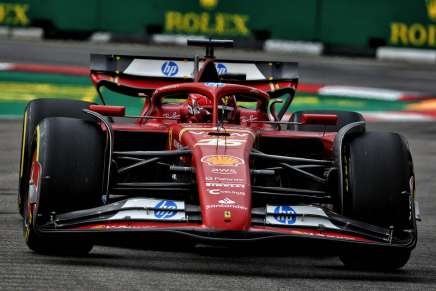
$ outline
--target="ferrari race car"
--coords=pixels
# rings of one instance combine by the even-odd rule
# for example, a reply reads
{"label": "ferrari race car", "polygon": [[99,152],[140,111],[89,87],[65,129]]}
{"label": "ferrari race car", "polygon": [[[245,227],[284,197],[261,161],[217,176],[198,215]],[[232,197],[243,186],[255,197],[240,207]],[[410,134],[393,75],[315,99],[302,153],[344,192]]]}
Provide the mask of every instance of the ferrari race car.
{"label": "ferrari race car", "polygon": [[[209,246],[255,248],[271,245],[284,251],[298,246],[333,247],[346,266],[356,268],[396,269],[406,264],[417,241],[415,201],[415,181],[412,157],[406,140],[400,134],[366,132],[364,119],[359,113],[343,111],[288,111],[298,85],[297,64],[290,62],[248,61],[216,59],[214,55],[215,47],[232,47],[233,41],[215,40],[202,41],[196,40],[187,44],[206,47],[205,57],[185,58],[139,57],[116,55],[91,55],[91,78],[101,99],[99,104],[79,101],[38,99],[28,103],[24,116],[19,183],[18,207],[23,219],[25,241],[32,251],[44,253],[79,254],[88,253],[95,244],[118,244],[133,240],[143,245],[160,240]],[[145,103],[140,114],[127,114],[125,106],[106,104],[104,94],[107,90]],[[118,105],[124,97],[117,97]]]}

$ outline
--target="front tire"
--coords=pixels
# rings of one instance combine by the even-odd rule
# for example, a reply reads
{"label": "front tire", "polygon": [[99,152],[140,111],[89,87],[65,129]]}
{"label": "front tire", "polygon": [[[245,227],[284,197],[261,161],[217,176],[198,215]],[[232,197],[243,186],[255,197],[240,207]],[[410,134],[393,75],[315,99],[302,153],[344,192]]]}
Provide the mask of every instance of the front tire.
{"label": "front tire", "polygon": [[[343,214],[348,217],[382,227],[394,229],[394,236],[407,238],[409,234],[404,230],[412,230],[415,226],[411,202],[414,189],[414,180],[413,165],[408,147],[400,135],[393,133],[366,133],[354,138],[344,150],[344,200]],[[339,256],[346,266],[353,268],[394,269],[400,268],[406,264],[410,256],[411,250],[410,248],[388,250],[372,249],[364,253],[359,253],[351,251]]]}
{"label": "front tire", "polygon": [[79,119],[61,117],[44,119],[37,128],[34,141],[28,193],[24,210],[24,237],[29,248],[39,253],[50,254],[64,254],[75,255],[86,254],[92,249],[93,243],[77,237],[73,238],[50,236],[40,231],[39,227],[50,220],[52,215],[71,211],[101,206],[104,150],[104,140],[101,130],[96,123],[87,122]]}
{"label": "front tire", "polygon": [[35,132],[36,127],[44,118],[53,117],[72,117],[86,120],[90,120],[90,117],[81,110],[88,108],[92,103],[83,101],[69,100],[38,99],[29,102],[25,109],[22,132],[21,155],[19,174],[19,187],[18,198],[17,200],[19,213],[23,216],[23,207],[25,203],[24,199],[28,194],[28,184],[31,166],[32,150],[32,142]]}

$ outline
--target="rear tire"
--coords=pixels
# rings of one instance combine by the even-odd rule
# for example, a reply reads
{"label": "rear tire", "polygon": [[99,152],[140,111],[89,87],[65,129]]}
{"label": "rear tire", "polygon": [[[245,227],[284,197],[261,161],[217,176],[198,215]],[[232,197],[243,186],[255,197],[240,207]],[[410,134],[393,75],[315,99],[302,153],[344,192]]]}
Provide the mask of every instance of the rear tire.
{"label": "rear tire", "polygon": [[73,100],[38,99],[29,102],[25,109],[23,126],[22,131],[21,156],[20,167],[18,201],[18,208],[19,212],[23,217],[23,205],[26,203],[23,200],[27,195],[31,163],[32,147],[32,141],[36,127],[44,118],[53,117],[70,117],[88,120],[91,118],[81,110],[88,108],[92,103],[88,102]]}
{"label": "rear tire", "polygon": [[[387,228],[393,228],[395,236],[404,236],[403,230],[414,228],[414,220],[411,203],[414,189],[414,181],[413,166],[409,150],[402,137],[394,133],[366,133],[354,138],[344,150],[344,199],[343,214],[348,217],[371,224]],[[396,269],[405,265],[410,257],[411,249],[382,250],[374,249],[363,253],[349,252],[340,256],[342,262],[347,266],[353,268]]]}
{"label": "rear tire", "polygon": [[[85,254],[92,250],[93,243],[78,237],[66,237],[49,236],[39,231],[39,226],[49,221],[50,217],[53,213],[60,213],[100,206],[102,194],[102,180],[104,152],[104,139],[100,128],[94,123],[72,118],[59,117],[43,119],[36,132],[33,150],[33,161],[31,169],[29,195],[26,200],[27,202],[24,208],[25,217],[24,222],[24,236],[28,247],[38,253],[78,255]],[[39,174],[35,174],[35,169],[39,169]]]}
{"label": "rear tire", "polygon": [[336,125],[304,125],[306,124],[298,125],[292,125],[292,124],[288,126],[288,130],[309,131],[317,131],[336,132],[346,125],[355,122],[364,121],[363,116],[359,113],[350,111],[332,110],[309,110],[305,111],[297,111],[293,113],[290,119],[291,122],[301,122],[302,115],[305,113],[308,114],[333,114],[337,115],[338,119]]}

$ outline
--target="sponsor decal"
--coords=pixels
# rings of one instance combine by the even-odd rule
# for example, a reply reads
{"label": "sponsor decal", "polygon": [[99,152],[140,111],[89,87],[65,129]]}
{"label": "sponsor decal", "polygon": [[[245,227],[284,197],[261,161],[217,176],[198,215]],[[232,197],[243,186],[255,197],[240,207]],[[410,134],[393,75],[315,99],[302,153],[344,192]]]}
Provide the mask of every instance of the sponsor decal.
{"label": "sponsor decal", "polygon": [[216,82],[205,82],[205,84],[204,82],[205,86],[212,87],[216,87],[216,88],[220,87],[224,87],[225,84],[224,83]]}
{"label": "sponsor decal", "polygon": [[156,218],[161,219],[166,219],[171,218],[176,215],[177,211],[176,212],[177,207],[176,203],[174,201],[168,200],[162,200],[156,204],[154,208],[158,209],[160,210],[154,210],[154,214]]}
{"label": "sponsor decal", "polygon": [[246,117],[248,116],[241,116],[240,118],[241,122],[246,122],[255,121],[259,118],[255,115],[249,115],[251,116]]}
{"label": "sponsor decal", "polygon": [[197,142],[194,146],[226,146],[230,147],[241,146],[246,140],[233,139],[221,138],[209,138],[205,139],[202,139]]}
{"label": "sponsor decal", "polygon": [[240,184],[232,183],[233,184],[226,183],[208,182],[206,184],[207,187],[215,187],[232,188],[245,188],[245,186],[244,184]]}
{"label": "sponsor decal", "polygon": [[218,4],[218,0],[200,0],[199,2],[201,6],[205,9],[210,9],[208,10],[212,9],[216,8],[216,7]]}
{"label": "sponsor decal", "polygon": [[244,180],[239,178],[234,178],[222,177],[218,177],[206,176],[205,179],[207,181],[213,181],[230,182],[244,182]]}
{"label": "sponsor decal", "polygon": [[243,160],[237,157],[229,155],[208,155],[201,158],[201,162],[205,163],[210,166],[219,166],[236,167],[245,164]]}
{"label": "sponsor decal", "polygon": [[226,36],[247,36],[251,34],[251,30],[249,25],[250,15],[235,13],[228,13],[224,12],[219,9],[218,0],[200,0],[197,7],[194,6],[192,10],[184,11],[171,10],[165,12],[165,24],[164,28],[166,33],[193,34]]}
{"label": "sponsor decal", "polygon": [[226,74],[228,72],[227,68],[224,64],[220,63],[216,64],[216,69],[218,73],[218,75]]}
{"label": "sponsor decal", "polygon": [[231,211],[227,210],[225,211],[224,212],[224,218],[227,219],[231,219],[232,213],[231,215]]}
{"label": "sponsor decal", "polygon": [[436,21],[436,0],[426,0],[427,12],[429,19],[433,20],[431,21]]}
{"label": "sponsor decal", "polygon": [[[246,133],[231,132],[227,134],[231,135],[230,136],[242,137],[246,137],[250,134]],[[205,135],[209,132],[205,131],[190,131],[191,134],[198,135]]]}
{"label": "sponsor decal", "polygon": [[[217,131],[221,129],[222,128],[214,127],[207,128],[201,127],[203,128],[198,127],[198,125],[194,124],[184,124],[184,128],[181,129],[179,133],[179,139],[180,141],[182,137],[185,132],[200,131],[202,132],[207,131]],[[230,129],[226,129],[226,133],[229,133],[232,137],[232,133],[246,134],[250,135],[254,138],[255,138],[255,134],[251,131],[250,130],[232,129],[228,128]]]}
{"label": "sponsor decal", "polygon": [[0,24],[5,25],[24,26],[28,25],[30,21],[29,18],[29,4],[7,3],[0,3]]}
{"label": "sponsor decal", "polygon": [[280,223],[283,224],[293,225],[296,221],[296,213],[294,209],[292,207],[288,206],[276,206],[274,210],[274,219]]}
{"label": "sponsor decal", "polygon": [[214,195],[219,195],[221,194],[219,189],[209,189],[207,190],[209,194]]}
{"label": "sponsor decal", "polygon": [[421,47],[425,46],[434,47],[436,46],[436,24],[427,24],[417,23],[409,24],[401,22],[392,22],[390,29],[390,44],[395,45],[410,46]]}
{"label": "sponsor decal", "polygon": [[235,204],[235,202],[227,197],[223,199],[218,201],[220,204]]}
{"label": "sponsor decal", "polygon": [[231,135],[229,136],[233,136],[244,137],[248,136],[248,133],[240,133],[234,132],[229,134]]}
{"label": "sponsor decal", "polygon": [[237,171],[235,169],[227,168],[213,168],[212,167],[211,172],[215,174],[226,175],[233,175],[237,174]]}
{"label": "sponsor decal", "polygon": [[296,226],[295,225],[301,226],[318,228],[321,224],[324,228],[333,229],[338,229],[338,227],[331,222],[326,214],[322,208],[314,206],[295,206],[283,205],[279,206],[275,205],[267,205],[266,210],[266,221],[265,219],[266,224]]}
{"label": "sponsor decal", "polygon": [[162,66],[161,69],[162,73],[166,76],[170,77],[174,76],[178,73],[179,69],[179,68],[176,62],[172,61],[165,61]]}
{"label": "sponsor decal", "polygon": [[238,209],[243,210],[248,210],[248,208],[247,207],[235,204],[215,204],[211,205],[206,205],[206,209],[226,208]]}
{"label": "sponsor decal", "polygon": [[[426,46],[431,47],[436,47],[436,25],[431,23],[427,23],[422,20],[422,22],[409,23],[405,22],[392,22],[390,25],[390,44],[395,45],[409,46],[422,47]],[[436,0],[426,0],[425,2],[427,13],[428,19],[432,22],[436,22]]]}
{"label": "sponsor decal", "polygon": [[171,112],[169,113],[164,113],[162,116],[165,118],[173,119],[177,119],[180,118],[180,115],[175,112]]}
{"label": "sponsor decal", "polygon": [[222,195],[220,194],[227,195],[232,195],[245,196],[245,192],[239,191],[230,190],[216,189],[207,189],[208,193],[212,195]]}

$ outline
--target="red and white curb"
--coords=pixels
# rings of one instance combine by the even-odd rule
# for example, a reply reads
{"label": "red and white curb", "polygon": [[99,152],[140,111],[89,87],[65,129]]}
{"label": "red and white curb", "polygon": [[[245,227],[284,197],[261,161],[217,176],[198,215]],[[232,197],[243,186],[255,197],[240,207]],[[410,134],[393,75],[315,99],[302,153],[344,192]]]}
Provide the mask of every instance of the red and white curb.
{"label": "red and white curb", "polygon": [[411,121],[415,122],[436,121],[436,112],[428,112],[430,113],[422,112],[396,111],[384,111],[382,112],[361,112],[365,119],[365,120],[375,122],[373,121],[400,122],[411,122]]}
{"label": "red and white curb", "polygon": [[46,64],[30,64],[8,63],[0,63],[0,71],[12,71],[41,73],[56,74],[63,74],[70,75],[85,76],[89,75],[89,68],[85,67],[69,66],[45,65]]}
{"label": "red and white curb", "polygon": [[316,94],[326,96],[346,97],[348,98],[365,99],[385,101],[409,101],[422,100],[434,97],[436,97],[436,94],[433,96],[423,93],[417,92],[410,92],[387,89],[367,87],[351,86],[332,85],[310,84],[301,84],[297,87],[299,92]]}

